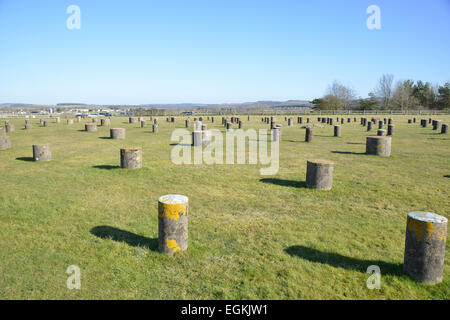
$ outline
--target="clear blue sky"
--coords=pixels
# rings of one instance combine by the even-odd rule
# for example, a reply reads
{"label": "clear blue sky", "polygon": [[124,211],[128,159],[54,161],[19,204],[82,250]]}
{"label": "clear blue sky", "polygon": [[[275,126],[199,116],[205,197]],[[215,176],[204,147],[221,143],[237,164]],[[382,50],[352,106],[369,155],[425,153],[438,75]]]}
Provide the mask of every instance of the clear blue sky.
{"label": "clear blue sky", "polygon": [[[284,0],[175,0],[144,1],[58,0],[0,0],[0,102],[16,102],[54,104],[60,102],[79,102],[99,104],[130,104],[191,102],[204,103],[239,102],[261,100],[311,99],[324,95],[327,86],[335,79],[352,86],[359,96],[367,96],[383,73],[391,73],[398,79],[423,80],[441,84],[450,80],[450,0],[374,0],[316,1]],[[366,26],[366,8],[373,3],[381,8],[381,30],[368,30]],[[81,30],[66,29],[67,7],[74,4],[81,8]]]}

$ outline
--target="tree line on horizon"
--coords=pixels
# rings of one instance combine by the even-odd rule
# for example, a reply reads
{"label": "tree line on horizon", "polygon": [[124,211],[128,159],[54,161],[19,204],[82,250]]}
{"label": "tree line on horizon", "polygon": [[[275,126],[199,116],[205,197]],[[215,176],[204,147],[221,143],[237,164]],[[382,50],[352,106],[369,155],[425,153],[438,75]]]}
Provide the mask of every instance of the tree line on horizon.
{"label": "tree line on horizon", "polygon": [[311,103],[314,105],[314,109],[323,110],[399,110],[403,111],[410,110],[441,110],[450,109],[450,82],[440,85],[434,85],[429,82],[406,80],[399,80],[394,85],[394,76],[390,74],[384,74],[378,81],[377,85],[372,92],[368,93],[368,98],[361,98],[357,99],[355,92],[351,87],[343,84],[338,81],[334,81],[328,88],[326,94],[321,98],[314,99]]}

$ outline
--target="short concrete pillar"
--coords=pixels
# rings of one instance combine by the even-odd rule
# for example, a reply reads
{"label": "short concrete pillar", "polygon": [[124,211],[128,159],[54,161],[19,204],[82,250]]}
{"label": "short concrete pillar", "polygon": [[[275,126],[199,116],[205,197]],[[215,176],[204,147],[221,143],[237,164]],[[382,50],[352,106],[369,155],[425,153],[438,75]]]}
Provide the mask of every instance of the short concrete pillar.
{"label": "short concrete pillar", "polygon": [[5,129],[6,133],[14,132],[15,130],[15,125],[10,123],[8,123],[5,125]]}
{"label": "short concrete pillar", "polygon": [[11,142],[10,137],[0,135],[0,150],[5,150],[11,148]]}
{"label": "short concrete pillar", "polygon": [[391,143],[392,139],[391,137],[383,136],[367,136],[366,139],[366,154],[371,155],[383,156],[387,157],[390,156],[391,152]]}
{"label": "short concrete pillar", "polygon": [[201,131],[202,122],[200,121],[194,121],[194,131]]}
{"label": "short concrete pillar", "polygon": [[394,128],[395,128],[393,124],[388,124],[388,128],[387,135],[390,136],[394,135]]}
{"label": "short concrete pillar", "polygon": [[67,125],[72,125],[74,123],[73,119],[67,119]]}
{"label": "short concrete pillar", "polygon": [[393,124],[393,119],[391,118],[388,119],[388,124]]}
{"label": "short concrete pillar", "polygon": [[60,117],[56,117],[56,119],[55,117],[56,123],[60,123]]}
{"label": "short concrete pillar", "polygon": [[288,120],[288,126],[292,126],[292,118],[288,118],[287,122]]}
{"label": "short concrete pillar", "polygon": [[442,120],[435,120],[434,124],[433,125],[433,130],[440,130],[441,128]]}
{"label": "short concrete pillar", "polygon": [[48,120],[44,120],[43,122],[43,126],[45,127],[49,127],[50,126],[50,122]]}
{"label": "short concrete pillar", "polygon": [[154,124],[158,124],[158,118],[155,118],[153,121]]}
{"label": "short concrete pillar", "polygon": [[379,120],[378,123],[378,129],[383,129],[383,126],[384,124],[382,120]]}
{"label": "short concrete pillar", "polygon": [[126,130],[123,128],[111,128],[110,131],[110,138],[113,139],[125,139],[126,134]]}
{"label": "short concrete pillar", "polygon": [[442,216],[429,212],[410,212],[407,216],[407,223],[405,241],[404,264],[404,272],[413,279],[420,283],[433,285],[442,282],[443,276],[445,250],[448,219]]}
{"label": "short concrete pillar", "polygon": [[372,129],[372,122],[370,121],[368,122],[367,123],[367,131],[371,131]]}
{"label": "short concrete pillar", "polygon": [[412,123],[412,119],[408,119],[408,124],[411,124]]}
{"label": "short concrete pillar", "polygon": [[121,168],[126,169],[135,169],[142,168],[142,149],[138,147],[134,147],[130,148],[122,148],[120,149],[121,161]]}
{"label": "short concrete pillar", "polygon": [[129,117],[129,123],[132,124],[137,123],[138,122],[138,118],[134,117]]}
{"label": "short concrete pillar", "polygon": [[77,123],[80,123],[81,119],[81,116],[78,116],[76,117]]}
{"label": "short concrete pillar", "polygon": [[275,142],[279,142],[280,140],[280,129],[277,127],[275,127],[275,128],[271,130],[272,134],[272,140],[270,141]]}
{"label": "short concrete pillar", "polygon": [[51,146],[49,145],[34,145],[32,146],[33,154],[33,160],[37,162],[45,161],[49,161],[52,160],[51,150]]}
{"label": "short concrete pillar", "polygon": [[339,125],[335,125],[334,128],[334,136],[336,137],[340,137],[341,135],[341,126]]}
{"label": "short concrete pillar", "polygon": [[141,120],[140,123],[141,128],[145,128],[146,124],[146,121],[145,120]]}
{"label": "short concrete pillar", "polygon": [[305,137],[305,142],[312,142],[313,140],[313,129],[312,127],[308,127],[306,128]]}
{"label": "short concrete pillar", "polygon": [[158,200],[158,247],[160,252],[168,256],[172,256],[177,253],[187,250],[188,246],[188,199],[186,196],[178,195],[163,195]]}
{"label": "short concrete pillar", "polygon": [[213,117],[211,117],[211,122],[214,123],[215,122],[215,118]]}
{"label": "short concrete pillar", "polygon": [[427,127],[428,122],[427,119],[421,119],[421,126],[423,127]]}
{"label": "short concrete pillar", "polygon": [[441,134],[448,134],[448,125],[446,124],[442,124],[441,130]]}
{"label": "short concrete pillar", "polygon": [[106,119],[101,119],[100,124],[101,122],[101,126],[110,126],[111,124],[111,122],[109,118],[104,118]]}
{"label": "short concrete pillar", "polygon": [[227,122],[226,125],[226,131],[228,132],[232,130],[232,123],[231,122]]}
{"label": "short concrete pillar", "polygon": [[28,130],[32,129],[32,125],[29,120],[25,120],[25,129]]}
{"label": "short concrete pillar", "polygon": [[241,129],[242,129],[242,127],[243,125],[241,120],[239,120],[238,123],[238,128]]}
{"label": "short concrete pillar", "polygon": [[330,161],[324,160],[307,160],[306,187],[316,189],[323,190],[330,190],[332,187],[334,163]]}
{"label": "short concrete pillar", "polygon": [[92,123],[97,123],[97,119],[96,118],[92,118]]}
{"label": "short concrete pillar", "polygon": [[377,132],[377,136],[386,136],[386,130],[382,129],[378,129]]}
{"label": "short concrete pillar", "polygon": [[157,133],[158,131],[158,124],[157,123],[152,125],[152,129],[153,133]]}
{"label": "short concrete pillar", "polygon": [[97,130],[97,124],[95,123],[89,123],[85,124],[85,131],[90,132],[96,132]]}
{"label": "short concrete pillar", "polygon": [[202,146],[202,135],[203,137],[202,131],[193,131],[192,134],[192,145],[195,146]]}
{"label": "short concrete pillar", "polygon": [[185,127],[188,128],[190,127],[190,121],[191,120],[187,119],[185,121]]}
{"label": "short concrete pillar", "polygon": [[207,125],[206,124],[202,124],[201,127],[201,131],[203,131],[207,130]]}

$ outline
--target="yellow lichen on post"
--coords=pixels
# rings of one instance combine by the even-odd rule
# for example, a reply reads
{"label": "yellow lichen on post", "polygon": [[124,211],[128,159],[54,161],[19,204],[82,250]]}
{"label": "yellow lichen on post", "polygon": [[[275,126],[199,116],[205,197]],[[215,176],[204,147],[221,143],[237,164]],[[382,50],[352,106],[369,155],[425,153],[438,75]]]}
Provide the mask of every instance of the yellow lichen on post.
{"label": "yellow lichen on post", "polygon": [[177,221],[180,217],[182,215],[186,215],[187,210],[187,206],[182,204],[172,204],[161,202],[160,206],[159,207],[159,217],[166,217],[173,220]]}
{"label": "yellow lichen on post", "polygon": [[173,249],[173,253],[179,252],[180,250],[180,248],[177,243],[176,240],[169,240],[167,237],[166,239],[166,244],[169,249]]}

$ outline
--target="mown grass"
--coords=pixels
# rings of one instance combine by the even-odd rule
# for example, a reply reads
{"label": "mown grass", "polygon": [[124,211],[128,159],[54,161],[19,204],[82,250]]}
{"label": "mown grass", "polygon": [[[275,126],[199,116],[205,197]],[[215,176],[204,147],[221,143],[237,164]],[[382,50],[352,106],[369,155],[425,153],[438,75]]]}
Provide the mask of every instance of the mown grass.
{"label": "mown grass", "polygon": [[[449,217],[450,138],[417,124],[408,124],[405,116],[393,116],[396,129],[390,159],[364,155],[366,130],[357,122],[343,125],[341,138],[334,138],[332,127],[316,128],[314,143],[304,143],[304,130],[297,124],[289,128],[281,115],[276,119],[283,124],[279,173],[274,176],[260,176],[259,165],[174,165],[170,159],[172,129],[185,127],[182,117],[173,125],[160,116],[159,133],[153,134],[150,127],[140,129],[138,124],[128,124],[126,118],[113,118],[111,127],[126,127],[126,141],[103,139],[109,136],[109,127],[100,127],[97,133],[82,132],[85,123],[66,125],[64,120],[47,128],[40,127],[37,119],[32,120],[33,130],[22,130],[24,119],[11,120],[17,127],[10,135],[14,147],[0,152],[0,298],[5,299],[394,299],[448,299],[450,283],[449,255],[447,254],[443,282],[435,286],[418,285],[402,273],[406,213],[422,209]],[[189,196],[189,250],[172,259],[157,252],[157,198],[169,192]],[[329,159],[335,162],[333,190],[327,192],[305,189],[306,160],[311,158]],[[125,146],[143,146],[143,169],[130,171],[119,169],[119,148]],[[32,155],[31,144],[51,143],[54,161],[44,163],[28,161]],[[81,290],[68,290],[66,269],[70,264],[81,267]],[[381,290],[368,290],[366,268],[374,264],[381,267]],[[244,128],[268,128],[257,115],[248,122],[244,116]],[[217,120],[215,125],[205,121],[209,128],[223,129]],[[450,123],[450,116],[439,116],[446,123]]]}

